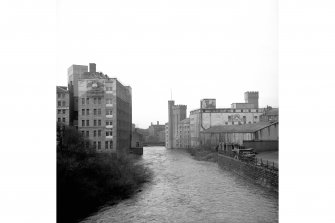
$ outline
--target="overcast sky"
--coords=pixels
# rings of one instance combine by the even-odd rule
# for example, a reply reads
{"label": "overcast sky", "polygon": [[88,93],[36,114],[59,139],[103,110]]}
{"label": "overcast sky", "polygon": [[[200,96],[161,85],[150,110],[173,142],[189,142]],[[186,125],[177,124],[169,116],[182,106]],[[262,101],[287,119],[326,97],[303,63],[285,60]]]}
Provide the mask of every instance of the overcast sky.
{"label": "overcast sky", "polygon": [[97,63],[97,70],[117,78],[124,84],[132,86],[133,100],[133,123],[142,128],[147,128],[151,122],[159,121],[164,123],[168,121],[167,101],[171,99],[170,89],[172,89],[172,97],[176,104],[187,104],[187,112],[199,108],[201,98],[216,98],[217,107],[230,107],[233,102],[244,102],[244,91],[260,91],[259,105],[263,107],[267,105],[278,107],[278,80],[277,1],[271,0],[164,0],[82,1],[59,1],[57,3],[57,53],[58,54],[56,85],[67,85],[67,68],[73,64],[84,65],[91,63]]}

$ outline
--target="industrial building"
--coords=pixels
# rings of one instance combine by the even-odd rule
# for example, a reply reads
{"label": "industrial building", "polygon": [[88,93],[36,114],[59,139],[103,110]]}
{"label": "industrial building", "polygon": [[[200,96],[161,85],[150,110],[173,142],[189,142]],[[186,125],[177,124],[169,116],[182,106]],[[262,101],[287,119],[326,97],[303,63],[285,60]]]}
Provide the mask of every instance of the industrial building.
{"label": "industrial building", "polygon": [[271,151],[278,151],[278,143],[279,139],[278,134],[279,123],[277,122],[272,123],[266,122],[259,122],[257,123],[241,125],[228,125],[216,126],[209,128],[205,130],[200,133],[200,143],[201,147],[214,148],[221,143],[226,143],[242,145],[246,146],[247,148],[251,147],[254,148],[256,152]]}
{"label": "industrial building", "polygon": [[91,140],[97,151],[102,152],[110,152],[122,155],[128,152],[131,146],[132,126],[132,91],[130,86],[125,86],[119,82],[116,78],[111,78],[101,72],[96,72],[96,65],[90,62],[88,72],[88,66],[78,65],[72,65],[68,70],[68,79],[70,98],[70,125],[77,127],[80,132],[86,137]]}
{"label": "industrial building", "polygon": [[57,124],[60,125],[69,125],[70,118],[69,117],[69,91],[68,91],[66,86],[58,86],[56,87],[57,91],[57,103],[56,107],[57,117]]}
{"label": "industrial building", "polygon": [[216,108],[216,99],[202,99],[200,103],[201,107],[197,109],[190,112],[190,127],[191,147],[196,147],[200,146],[200,132],[201,132],[214,126],[227,125],[239,125],[256,123],[260,121],[260,117],[263,113],[265,109],[263,108],[258,108],[258,102],[259,92],[253,92],[249,91],[244,93],[245,99],[245,103],[233,103],[230,108]]}
{"label": "industrial building", "polygon": [[190,148],[191,144],[190,143],[190,120],[191,119],[187,118],[183,120],[178,124],[177,136],[176,140],[177,144],[177,148]]}
{"label": "industrial building", "polygon": [[179,146],[177,142],[178,136],[178,126],[182,120],[186,119],[186,114],[187,106],[185,105],[175,105],[173,100],[169,100],[171,101],[168,101],[168,127],[166,130],[166,134],[168,137],[166,144],[166,148],[178,148]]}

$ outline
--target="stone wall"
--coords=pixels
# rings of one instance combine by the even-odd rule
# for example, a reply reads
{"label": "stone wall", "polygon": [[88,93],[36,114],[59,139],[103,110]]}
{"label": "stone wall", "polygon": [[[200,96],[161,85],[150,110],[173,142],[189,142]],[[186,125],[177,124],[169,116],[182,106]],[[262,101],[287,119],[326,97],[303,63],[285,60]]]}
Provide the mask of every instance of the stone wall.
{"label": "stone wall", "polygon": [[250,180],[265,187],[270,188],[278,192],[278,172],[272,171],[268,169],[257,166],[242,162],[238,160],[219,154],[218,155],[218,163],[221,168],[227,169],[232,171],[237,174]]}

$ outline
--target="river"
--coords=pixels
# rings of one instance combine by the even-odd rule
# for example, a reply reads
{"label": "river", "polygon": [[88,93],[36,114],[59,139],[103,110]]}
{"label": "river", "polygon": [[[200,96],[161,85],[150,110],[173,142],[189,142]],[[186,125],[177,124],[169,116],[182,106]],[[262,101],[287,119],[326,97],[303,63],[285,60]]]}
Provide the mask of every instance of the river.
{"label": "river", "polygon": [[118,204],[99,211],[92,216],[84,220],[85,223],[92,222],[100,223],[129,222],[143,223],[152,222],[223,222],[233,223],[238,222],[244,223],[261,222],[278,222],[278,194],[255,184],[226,170],[220,169],[216,163],[195,160],[185,151],[176,149],[172,150],[161,147],[145,147],[143,157],[139,160],[153,170],[154,176],[152,181],[143,186],[142,191],[136,194],[131,198],[124,200]]}

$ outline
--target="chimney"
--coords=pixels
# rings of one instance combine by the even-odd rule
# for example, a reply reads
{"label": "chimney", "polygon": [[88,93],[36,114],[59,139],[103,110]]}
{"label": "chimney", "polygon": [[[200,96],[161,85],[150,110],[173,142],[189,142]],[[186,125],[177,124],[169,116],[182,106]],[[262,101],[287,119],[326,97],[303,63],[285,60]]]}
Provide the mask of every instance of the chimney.
{"label": "chimney", "polygon": [[95,73],[96,71],[96,64],[94,63],[89,63],[89,72],[91,73]]}

